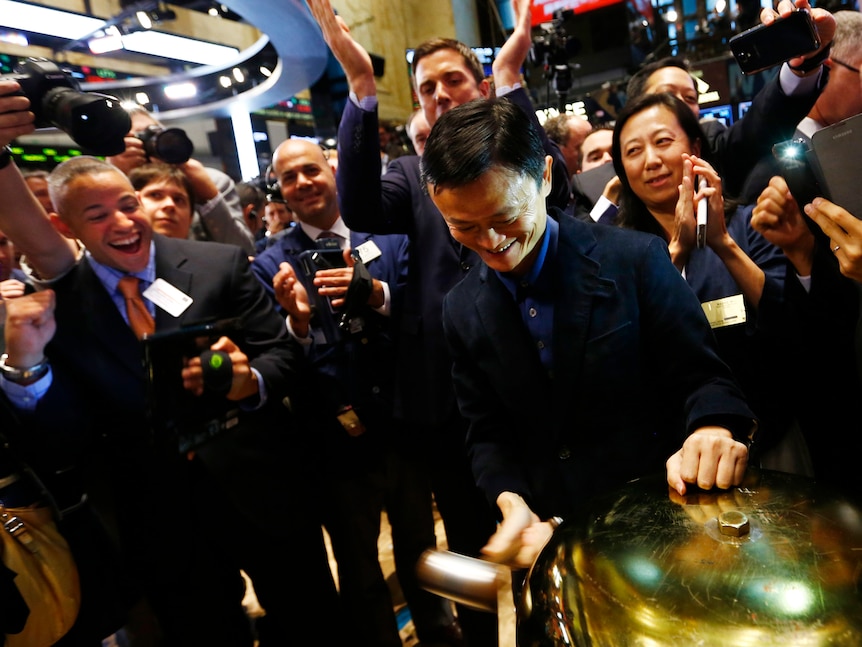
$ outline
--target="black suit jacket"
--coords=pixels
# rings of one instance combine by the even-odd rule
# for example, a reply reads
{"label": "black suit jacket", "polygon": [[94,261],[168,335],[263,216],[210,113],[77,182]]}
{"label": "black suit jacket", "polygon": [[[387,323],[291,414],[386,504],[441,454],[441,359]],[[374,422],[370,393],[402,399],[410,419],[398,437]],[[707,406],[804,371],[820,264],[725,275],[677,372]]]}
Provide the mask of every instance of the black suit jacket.
{"label": "black suit jacket", "polygon": [[724,192],[745,204],[753,202],[771,178],[769,169],[773,145],[792,138],[797,127],[815,104],[828,78],[828,70],[824,66],[820,81],[815,91],[796,96],[787,96],[780,87],[777,74],[757,93],[744,117],[732,124],[731,128],[724,128],[720,122],[707,122],[704,126],[710,148],[718,165],[717,169],[722,178]]}
{"label": "black suit jacket", "polygon": [[592,496],[644,474],[662,469],[668,456],[680,447],[687,433],[708,422],[728,421],[740,437],[749,431],[753,417],[726,365],[718,357],[713,336],[698,300],[669,260],[665,243],[655,236],[609,227],[598,227],[562,216],[558,249],[552,267],[556,295],[553,328],[553,377],[543,368],[514,299],[495,273],[481,264],[450,292],[444,303],[444,329],[454,357],[453,378],[461,412],[469,420],[468,447],[476,480],[492,504],[503,490],[521,493],[541,518],[569,515]]}
{"label": "black suit jacket", "polygon": [[[56,312],[57,332],[45,350],[54,371],[54,383],[27,420],[34,432],[28,435],[29,455],[41,463],[41,474],[55,480],[54,495],[68,503],[79,495],[78,488],[90,487],[93,477],[113,495],[141,496],[140,504],[157,508],[165,501],[148,501],[147,486],[166,493],[171,488],[159,478],[163,464],[179,463],[170,468],[183,472],[185,461],[166,453],[147,425],[145,377],[141,346],[85,258],[53,286],[57,296]],[[201,448],[198,454],[220,486],[244,503],[243,508],[256,523],[279,514],[266,505],[277,498],[263,491],[266,473],[271,483],[275,477],[255,461],[259,458],[274,460],[268,453],[283,443],[276,435],[290,423],[284,403],[298,381],[303,354],[286,333],[284,323],[250,270],[246,254],[237,246],[174,239],[155,235],[155,274],[194,299],[188,309],[176,318],[157,307],[156,332],[177,329],[186,324],[213,318],[245,317],[241,348],[261,375],[267,389],[267,405],[256,411],[243,413],[241,427]],[[87,481],[86,486],[77,481],[78,475]]]}

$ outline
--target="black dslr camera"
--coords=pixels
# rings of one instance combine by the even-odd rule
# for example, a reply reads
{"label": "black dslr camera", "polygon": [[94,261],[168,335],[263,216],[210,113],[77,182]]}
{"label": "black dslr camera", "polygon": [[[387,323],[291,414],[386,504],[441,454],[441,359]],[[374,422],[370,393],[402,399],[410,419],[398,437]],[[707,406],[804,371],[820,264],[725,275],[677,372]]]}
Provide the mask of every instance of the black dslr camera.
{"label": "black dslr camera", "polygon": [[153,124],[142,131],[134,134],[143,142],[144,150],[148,158],[154,157],[169,164],[181,164],[186,162],[190,159],[193,152],[193,143],[184,131],[178,128],[165,128],[159,125]]}
{"label": "black dslr camera", "polygon": [[125,150],[124,138],[132,126],[129,115],[116,98],[101,94],[80,92],[77,83],[54,63],[44,58],[33,57],[20,60],[13,73],[2,78],[15,80],[21,85],[21,93],[29,99],[35,118],[35,128],[56,127],[66,132],[76,143],[96,155],[117,155]]}

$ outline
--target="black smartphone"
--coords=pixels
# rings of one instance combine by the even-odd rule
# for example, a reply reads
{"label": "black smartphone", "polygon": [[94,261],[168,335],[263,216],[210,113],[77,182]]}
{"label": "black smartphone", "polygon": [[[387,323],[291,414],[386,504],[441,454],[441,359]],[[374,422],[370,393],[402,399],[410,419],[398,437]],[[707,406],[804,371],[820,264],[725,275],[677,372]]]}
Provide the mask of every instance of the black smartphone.
{"label": "black smartphone", "polygon": [[826,195],[811,165],[809,158],[811,154],[808,143],[804,139],[798,138],[775,144],[772,149],[773,155],[779,167],[781,175],[785,180],[791,193],[799,206],[800,211],[816,197]]}
{"label": "black smartphone", "polygon": [[758,25],[731,38],[729,42],[730,48],[743,74],[752,74],[767,69],[791,59],[817,50],[821,46],[813,20],[808,11],[799,10],[791,13],[786,17],[776,19],[771,25]]}
{"label": "black smartphone", "polygon": [[339,340],[341,336],[338,327],[339,312],[331,305],[331,298],[321,296],[313,282],[317,270],[347,267],[341,248],[327,249],[320,248],[305,251],[299,254],[298,261],[304,275],[303,283],[308,293],[309,301],[312,308],[312,315],[311,326],[324,336],[326,343],[334,343]]}
{"label": "black smartphone", "polygon": [[333,249],[314,249],[305,251],[300,254],[298,258],[301,265],[306,276],[312,278],[318,270],[346,267],[346,263],[341,248]]}

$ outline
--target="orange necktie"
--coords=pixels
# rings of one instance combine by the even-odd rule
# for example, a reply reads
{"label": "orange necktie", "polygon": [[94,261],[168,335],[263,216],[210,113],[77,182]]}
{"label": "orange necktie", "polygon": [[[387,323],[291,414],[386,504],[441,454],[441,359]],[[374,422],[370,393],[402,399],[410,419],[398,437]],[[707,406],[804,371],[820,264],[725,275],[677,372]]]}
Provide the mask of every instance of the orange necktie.
{"label": "orange necktie", "polygon": [[139,339],[143,338],[144,334],[152,334],[155,329],[155,323],[146,306],[141,296],[139,289],[139,278],[128,276],[120,279],[118,285],[118,289],[125,299],[129,324],[132,330]]}

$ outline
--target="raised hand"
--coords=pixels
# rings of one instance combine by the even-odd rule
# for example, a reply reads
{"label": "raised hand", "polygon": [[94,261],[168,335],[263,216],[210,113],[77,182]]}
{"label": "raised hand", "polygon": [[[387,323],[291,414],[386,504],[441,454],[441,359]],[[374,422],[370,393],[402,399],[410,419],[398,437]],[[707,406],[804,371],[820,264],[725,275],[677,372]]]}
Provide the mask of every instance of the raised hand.
{"label": "raised hand", "polygon": [[376,94],[376,86],[371,59],[368,53],[350,34],[349,28],[342,18],[336,15],[329,0],[305,0],[313,16],[321,28],[324,39],[343,69],[351,90],[356,94],[359,99]]}
{"label": "raised hand", "polygon": [[24,367],[33,366],[44,360],[44,349],[56,331],[56,322],[54,317],[55,297],[53,290],[48,289],[5,300],[6,310],[6,322],[4,332],[6,344],[7,364],[14,367]]}
{"label": "raised hand", "polygon": [[817,198],[810,204],[805,206],[805,212],[823,231],[829,238],[832,251],[839,262],[841,274],[858,282],[862,283],[862,223],[859,219],[857,214],[851,214],[841,207],[823,198]]}
{"label": "raised hand", "polygon": [[781,249],[792,263],[800,276],[810,276],[813,260],[815,239],[804,218],[783,177],[775,175],[757,199],[752,215],[751,226],[767,240]]}
{"label": "raised hand", "polygon": [[811,15],[822,46],[816,51],[801,57],[793,58],[787,62],[792,66],[800,66],[804,60],[814,57],[821,53],[824,48],[832,42],[835,33],[836,23],[833,15],[827,10],[820,8],[812,8],[808,0],[781,0],[775,9],[769,8],[763,8],[760,15],[761,23],[769,26],[777,17],[785,17],[794,10],[807,10]]}
{"label": "raised hand", "polygon": [[282,262],[279,267],[279,271],[273,276],[272,283],[276,299],[283,310],[289,314],[292,331],[299,337],[303,338],[308,337],[311,312],[308,295],[304,286],[297,276],[292,266],[286,262]]}
{"label": "raised hand", "polygon": [[35,132],[34,115],[30,110],[30,103],[28,98],[20,94],[20,86],[17,81],[0,79],[0,147],[8,144],[18,137]]}
{"label": "raised hand", "polygon": [[515,17],[513,32],[502,46],[492,65],[494,83],[496,87],[510,87],[521,81],[521,69],[528,55],[532,45],[531,32],[531,12],[532,0],[513,0],[512,4]]}

